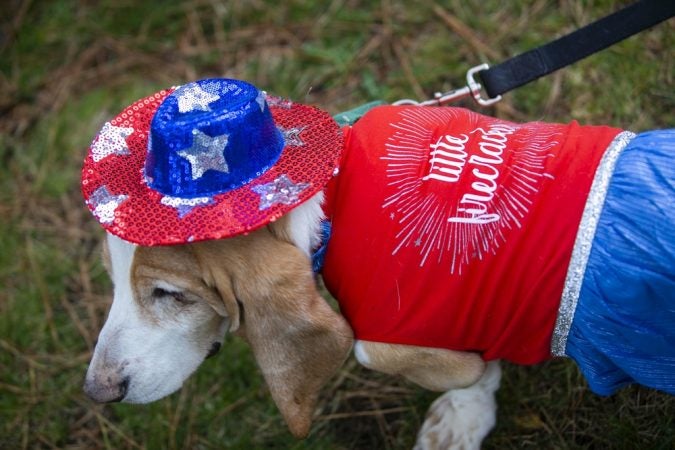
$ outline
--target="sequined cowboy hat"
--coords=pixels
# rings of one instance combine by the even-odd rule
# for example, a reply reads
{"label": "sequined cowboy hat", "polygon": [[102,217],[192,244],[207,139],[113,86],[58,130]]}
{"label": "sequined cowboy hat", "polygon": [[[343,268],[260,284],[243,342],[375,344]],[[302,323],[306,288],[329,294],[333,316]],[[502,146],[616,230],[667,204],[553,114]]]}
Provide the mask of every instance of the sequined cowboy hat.
{"label": "sequined cowboy hat", "polygon": [[327,113],[315,108],[268,96],[249,83],[227,79],[206,79],[159,92],[132,104],[104,126],[91,144],[83,166],[81,185],[86,204],[105,229],[125,240],[141,245],[168,245],[228,237],[249,232],[278,218],[322,189],[334,173],[342,146],[342,136],[339,127]]}

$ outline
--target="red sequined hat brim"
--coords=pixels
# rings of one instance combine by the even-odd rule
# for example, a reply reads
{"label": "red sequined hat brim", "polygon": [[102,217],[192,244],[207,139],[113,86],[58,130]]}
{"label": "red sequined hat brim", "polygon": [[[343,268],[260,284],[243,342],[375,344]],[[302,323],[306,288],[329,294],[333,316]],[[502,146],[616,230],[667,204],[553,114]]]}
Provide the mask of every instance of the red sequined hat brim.
{"label": "red sequined hat brim", "polygon": [[[268,103],[276,124],[281,130],[289,130],[286,145],[279,159],[271,168],[249,183],[230,191],[207,198],[178,199],[165,195],[148,187],[144,171],[150,125],[153,114],[163,100],[173,90],[163,90],[131,105],[107,124],[108,129],[117,131],[116,139],[121,142],[121,147],[102,154],[94,150],[103,130],[94,141],[84,162],[81,185],[83,195],[90,210],[107,231],[127,241],[144,246],[169,245],[224,238],[247,233],[277,219],[324,188],[338,166],[343,141],[340,126],[326,113],[316,108],[270,97]],[[291,196],[274,196],[275,185],[286,194],[290,185]]]}

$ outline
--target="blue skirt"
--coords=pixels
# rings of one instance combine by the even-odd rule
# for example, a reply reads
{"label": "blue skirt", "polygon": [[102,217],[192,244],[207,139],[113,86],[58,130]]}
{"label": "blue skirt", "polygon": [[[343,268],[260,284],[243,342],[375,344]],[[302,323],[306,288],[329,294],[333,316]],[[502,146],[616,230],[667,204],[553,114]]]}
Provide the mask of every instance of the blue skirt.
{"label": "blue skirt", "polygon": [[618,158],[593,240],[576,308],[567,339],[565,353],[576,361],[593,391],[602,395],[609,395],[624,384],[637,383],[675,394],[675,129],[643,133],[631,140]]}

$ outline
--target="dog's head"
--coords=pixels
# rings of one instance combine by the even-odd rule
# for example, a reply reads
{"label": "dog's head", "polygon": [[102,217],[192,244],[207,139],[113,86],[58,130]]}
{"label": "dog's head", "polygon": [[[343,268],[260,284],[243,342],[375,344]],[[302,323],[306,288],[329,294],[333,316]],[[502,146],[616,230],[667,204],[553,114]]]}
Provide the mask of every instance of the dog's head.
{"label": "dog's head", "polygon": [[351,347],[352,333],[344,319],[330,308],[317,292],[308,257],[320,212],[321,194],[280,220],[247,235],[221,240],[166,247],[139,247],[108,234],[103,257],[114,284],[113,303],[97,344],[85,381],[85,392],[98,402],[122,401],[136,403],[152,402],[177,390],[202,361],[219,348],[227,331],[235,332],[249,342],[273,397],[294,435],[303,437],[308,432],[319,389],[344,361]]}

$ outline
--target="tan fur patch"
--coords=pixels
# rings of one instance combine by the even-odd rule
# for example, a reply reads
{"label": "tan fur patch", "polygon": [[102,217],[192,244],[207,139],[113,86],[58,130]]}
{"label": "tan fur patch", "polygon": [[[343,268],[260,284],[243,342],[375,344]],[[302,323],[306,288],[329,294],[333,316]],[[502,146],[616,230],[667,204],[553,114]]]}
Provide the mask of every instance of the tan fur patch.
{"label": "tan fur patch", "polygon": [[478,354],[473,353],[453,351],[440,348],[423,347],[366,341],[359,341],[359,344],[369,360],[364,364],[368,368],[386,373],[403,376],[415,383],[427,389],[435,391],[445,391],[470,386],[479,380],[485,370],[486,364]]}

